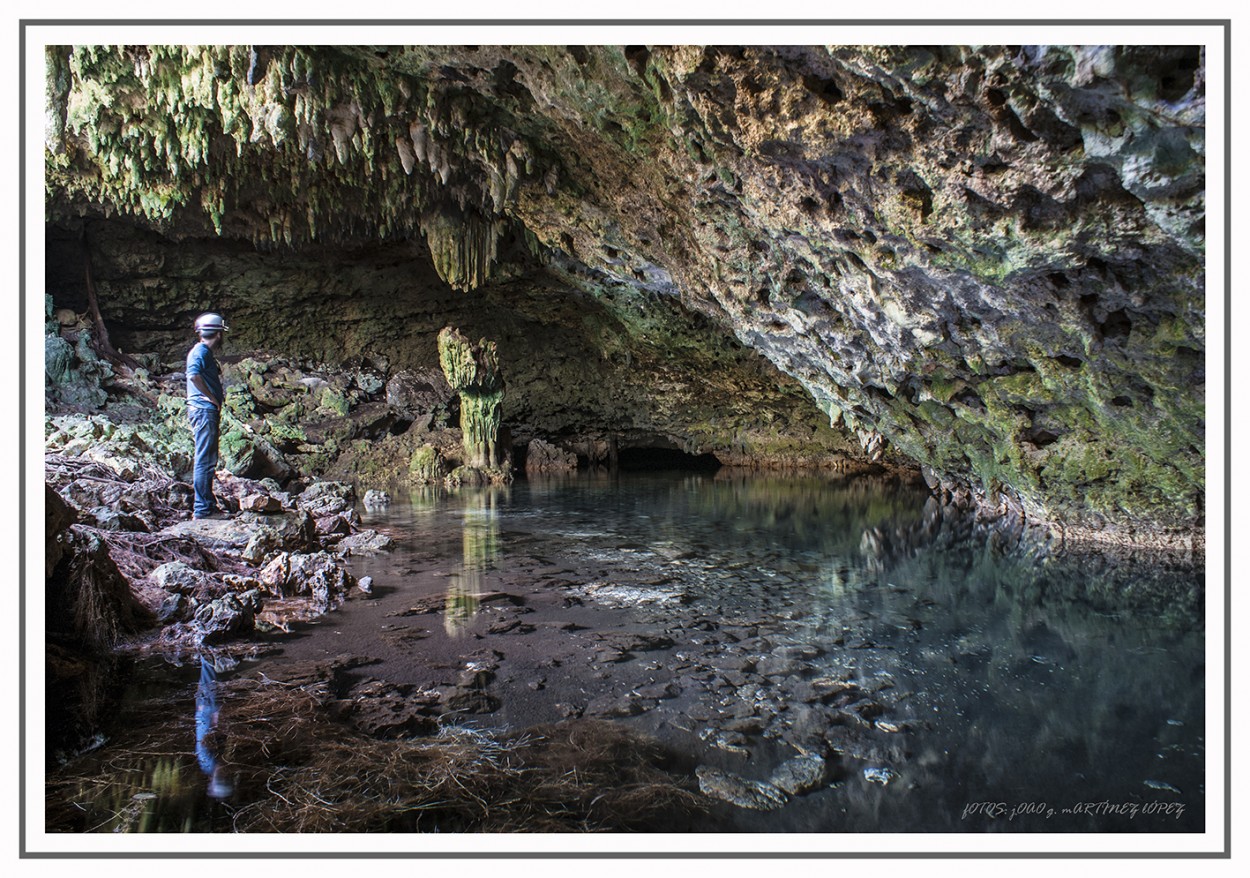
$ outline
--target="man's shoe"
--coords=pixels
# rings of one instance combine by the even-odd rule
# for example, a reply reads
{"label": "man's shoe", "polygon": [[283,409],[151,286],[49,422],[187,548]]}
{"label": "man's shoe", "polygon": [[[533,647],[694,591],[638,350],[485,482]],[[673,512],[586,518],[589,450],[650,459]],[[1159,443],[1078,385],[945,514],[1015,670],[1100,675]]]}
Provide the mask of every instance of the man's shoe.
{"label": "man's shoe", "polygon": [[218,510],[207,514],[194,516],[194,520],[230,520],[231,516],[223,511]]}

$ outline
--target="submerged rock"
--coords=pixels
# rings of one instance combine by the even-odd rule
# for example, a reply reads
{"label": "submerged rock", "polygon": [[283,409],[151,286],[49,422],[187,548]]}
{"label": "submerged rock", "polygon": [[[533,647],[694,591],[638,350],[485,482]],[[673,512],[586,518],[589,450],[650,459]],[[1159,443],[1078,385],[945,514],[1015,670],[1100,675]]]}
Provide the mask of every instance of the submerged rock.
{"label": "submerged rock", "polygon": [[735,774],[707,766],[699,766],[696,770],[700,791],[707,795],[742,808],[758,810],[774,810],[785,805],[789,799],[785,793],[770,783],[747,779]]}
{"label": "submerged rock", "polygon": [[689,599],[688,595],[680,589],[657,587],[644,588],[612,583],[593,583],[571,589],[571,593],[613,606],[661,605],[686,603]]}
{"label": "submerged rock", "polygon": [[894,770],[888,767],[867,767],[863,769],[863,775],[866,781],[883,785],[888,785],[897,779],[898,775]]}
{"label": "submerged rock", "polygon": [[365,494],[362,502],[366,508],[373,509],[381,509],[387,507],[391,501],[391,495],[385,491],[374,489],[369,489]]}
{"label": "submerged rock", "polygon": [[368,555],[393,549],[396,544],[391,537],[373,530],[366,529],[344,537],[336,543],[335,549],[339,554],[360,555]]}
{"label": "submerged rock", "polygon": [[787,794],[792,796],[804,794],[820,786],[826,777],[827,767],[825,758],[813,754],[798,757],[782,764],[770,775],[769,782]]}

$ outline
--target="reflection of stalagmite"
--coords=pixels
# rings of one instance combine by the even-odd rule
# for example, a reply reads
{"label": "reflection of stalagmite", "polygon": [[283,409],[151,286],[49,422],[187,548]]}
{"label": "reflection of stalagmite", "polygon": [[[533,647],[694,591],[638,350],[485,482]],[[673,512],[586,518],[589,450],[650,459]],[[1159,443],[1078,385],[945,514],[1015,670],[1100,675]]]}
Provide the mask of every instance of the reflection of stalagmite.
{"label": "reflection of stalagmite", "polygon": [[479,609],[485,571],[497,561],[499,529],[494,492],[477,496],[478,505],[476,509],[466,509],[462,531],[462,568],[451,577],[445,605],[444,621],[445,629],[450,636],[457,636],[464,633]]}
{"label": "reflection of stalagmite", "polygon": [[450,578],[445,607],[444,624],[447,634],[454,637],[464,634],[478,611],[482,589],[482,579],[480,571],[465,571],[455,574]]}

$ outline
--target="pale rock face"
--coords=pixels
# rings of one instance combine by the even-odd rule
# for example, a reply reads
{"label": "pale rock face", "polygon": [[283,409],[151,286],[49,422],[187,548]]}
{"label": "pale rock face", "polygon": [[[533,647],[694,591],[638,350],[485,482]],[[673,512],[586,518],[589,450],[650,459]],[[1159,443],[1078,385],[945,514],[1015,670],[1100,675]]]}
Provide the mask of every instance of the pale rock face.
{"label": "pale rock face", "polygon": [[[1124,534],[1201,532],[1204,483],[1204,58],[1197,47],[487,47],[271,48],[255,89],[230,88],[247,73],[247,47],[148,47],[138,61],[99,49],[51,59],[49,213],[69,254],[77,216],[128,215],[128,221],[90,222],[109,294],[102,306],[130,349],[171,351],[185,289],[230,305],[237,344],[319,357],[385,353],[393,369],[435,366],[430,333],[450,323],[498,341],[509,390],[503,417],[517,440],[559,436],[589,443],[618,438],[756,458],[802,456],[922,464],[939,485],[1052,522]],[[219,73],[206,99],[183,93],[179,128],[131,123],[165,118],[172,84],[201,69]],[[147,131],[139,145],[112,132]],[[117,100],[91,99],[107,86]]]}

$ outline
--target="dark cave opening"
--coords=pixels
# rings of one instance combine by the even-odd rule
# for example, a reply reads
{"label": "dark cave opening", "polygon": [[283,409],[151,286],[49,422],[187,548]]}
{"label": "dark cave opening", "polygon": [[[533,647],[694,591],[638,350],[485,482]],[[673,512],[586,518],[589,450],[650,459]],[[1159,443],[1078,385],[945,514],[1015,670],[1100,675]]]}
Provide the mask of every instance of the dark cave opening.
{"label": "dark cave opening", "polygon": [[623,471],[651,471],[672,470],[702,472],[715,472],[722,464],[714,454],[708,453],[697,455],[687,453],[677,449],[655,447],[621,448],[618,457],[618,467]]}

